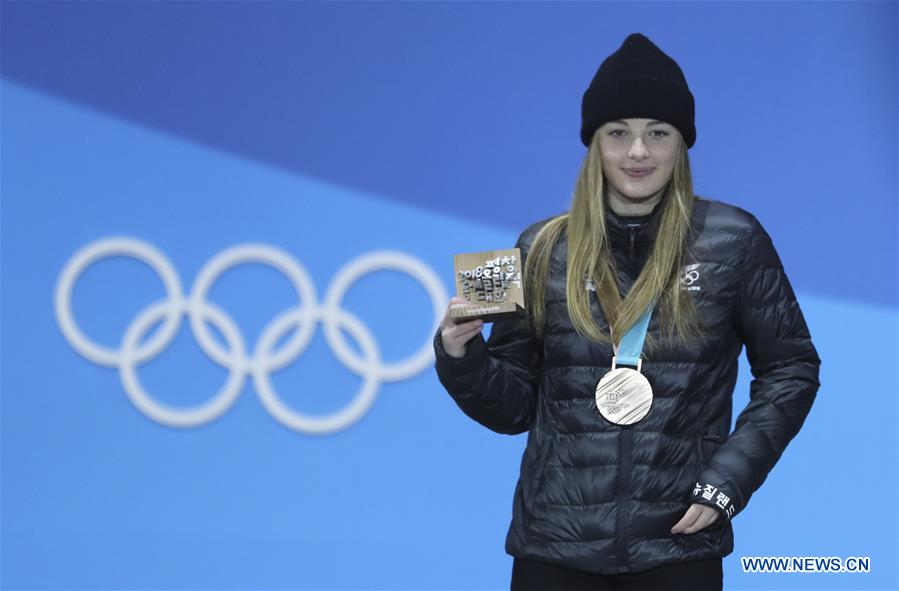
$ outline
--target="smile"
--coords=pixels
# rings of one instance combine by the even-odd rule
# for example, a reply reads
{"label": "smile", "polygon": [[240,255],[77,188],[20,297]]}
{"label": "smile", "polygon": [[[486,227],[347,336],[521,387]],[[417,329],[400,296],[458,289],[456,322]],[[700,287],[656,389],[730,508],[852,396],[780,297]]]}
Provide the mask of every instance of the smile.
{"label": "smile", "polygon": [[654,168],[644,168],[640,169],[634,168],[636,169],[621,169],[629,176],[635,178],[639,178],[647,176],[653,172]]}

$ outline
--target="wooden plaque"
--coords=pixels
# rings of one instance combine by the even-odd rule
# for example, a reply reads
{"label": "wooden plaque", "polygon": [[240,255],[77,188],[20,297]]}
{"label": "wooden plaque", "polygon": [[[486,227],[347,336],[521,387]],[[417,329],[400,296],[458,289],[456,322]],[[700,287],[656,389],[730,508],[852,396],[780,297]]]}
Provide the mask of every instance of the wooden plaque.
{"label": "wooden plaque", "polygon": [[521,318],[525,316],[523,281],[523,272],[519,248],[454,255],[457,296],[467,300],[465,304],[453,306],[450,310],[450,318],[457,323],[478,319],[488,322],[511,318]]}

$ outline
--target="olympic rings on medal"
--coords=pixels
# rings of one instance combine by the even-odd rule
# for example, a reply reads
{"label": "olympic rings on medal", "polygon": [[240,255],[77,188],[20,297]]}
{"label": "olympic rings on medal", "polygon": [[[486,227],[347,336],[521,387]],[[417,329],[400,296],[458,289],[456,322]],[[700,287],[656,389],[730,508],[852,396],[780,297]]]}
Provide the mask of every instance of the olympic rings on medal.
{"label": "olympic rings on medal", "polygon": [[[339,270],[328,289],[323,304],[319,305],[313,281],[303,266],[284,251],[266,244],[240,244],[218,253],[199,271],[190,296],[185,298],[175,267],[165,255],[148,243],[128,237],[111,237],[94,242],[77,251],[62,269],[55,291],[55,310],[60,330],[75,350],[89,360],[102,366],[117,367],[127,397],[143,415],[166,426],[188,428],[207,424],[227,412],[239,397],[245,378],[250,375],[262,404],[277,421],[290,429],[309,434],[326,434],[341,430],[358,421],[373,404],[381,383],[410,379],[434,361],[430,335],[422,347],[406,359],[385,365],[378,344],[364,323],[341,307],[343,298],[352,284],[364,275],[381,270],[404,272],[421,283],[431,299],[434,317],[429,335],[435,334],[449,300],[443,284],[430,267],[410,255],[393,251],[376,251],[358,257]],[[167,298],[142,310],[129,325],[118,350],[104,347],[90,340],[76,323],[71,306],[72,292],[79,276],[91,263],[113,256],[125,256],[141,260],[157,273],[164,285]],[[282,368],[298,358],[310,344],[317,323],[323,323],[325,338],[338,359],[364,381],[353,400],[343,409],[329,415],[307,416],[285,405],[272,386],[269,373]],[[174,407],[157,402],[141,385],[135,368],[158,355],[175,338],[183,314],[188,316],[190,328],[206,356],[230,371],[225,385],[208,402],[192,407]],[[300,304],[276,316],[263,330],[252,356],[248,356],[246,344],[235,322],[223,311],[205,298],[223,271],[248,262],[269,265],[284,275],[293,285]],[[215,325],[228,345],[224,350],[210,332],[206,322]],[[358,342],[361,356],[347,345],[342,329]],[[162,320],[162,326],[147,343],[139,344],[148,331]],[[277,350],[273,350],[284,334],[296,327],[297,331]]]}

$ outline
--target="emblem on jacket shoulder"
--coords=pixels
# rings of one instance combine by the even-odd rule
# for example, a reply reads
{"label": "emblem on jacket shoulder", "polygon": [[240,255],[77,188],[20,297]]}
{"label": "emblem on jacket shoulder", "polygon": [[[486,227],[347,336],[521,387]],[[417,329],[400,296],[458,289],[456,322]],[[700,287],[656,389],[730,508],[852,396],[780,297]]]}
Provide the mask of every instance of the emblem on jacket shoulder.
{"label": "emblem on jacket shoulder", "polygon": [[689,291],[701,291],[701,287],[698,283],[700,276],[699,267],[701,263],[693,263],[695,264],[686,265],[683,269],[681,276],[682,289]]}

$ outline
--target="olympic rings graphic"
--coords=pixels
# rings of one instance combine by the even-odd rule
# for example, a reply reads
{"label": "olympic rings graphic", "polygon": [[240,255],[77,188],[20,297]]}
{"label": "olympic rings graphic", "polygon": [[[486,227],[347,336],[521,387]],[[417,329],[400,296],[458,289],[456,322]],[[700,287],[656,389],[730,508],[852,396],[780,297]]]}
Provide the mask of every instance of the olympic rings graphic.
{"label": "olympic rings graphic", "polygon": [[[150,244],[130,237],[112,237],[92,242],[75,253],[62,270],[55,289],[55,310],[59,327],[71,346],[84,357],[99,365],[118,368],[124,391],[135,407],[147,417],[165,426],[187,428],[202,426],[220,417],[237,401],[246,377],[251,376],[262,405],[278,422],[295,431],[310,434],[329,434],[354,424],[372,406],[381,383],[409,379],[434,361],[430,336],[417,352],[398,362],[384,364],[375,338],[359,319],[341,307],[344,296],[353,283],[366,274],[382,270],[394,270],[408,274],[425,288],[433,305],[434,318],[429,334],[436,332],[449,299],[442,282],[427,264],[407,254],[394,251],[375,251],[353,259],[337,273],[327,291],[323,303],[319,306],[314,284],[305,268],[287,253],[271,245],[249,243],[233,246],[215,255],[199,272],[190,295],[185,298],[176,269],[166,256]],[[119,349],[110,349],[89,340],[75,321],[71,304],[73,288],[82,272],[93,263],[111,256],[128,256],[144,262],[160,276],[167,298],[142,310],[126,329]],[[354,399],[344,409],[325,416],[307,416],[285,405],[272,386],[269,375],[296,360],[309,345],[318,322],[323,324],[325,337],[339,361],[364,380]],[[175,337],[183,315],[188,315],[191,331],[205,354],[230,372],[222,389],[206,402],[193,407],[175,408],[156,401],[139,382],[136,367],[158,355]],[[206,297],[218,277],[228,269],[248,262],[269,265],[282,273],[293,285],[300,304],[278,315],[265,327],[251,356],[235,321]],[[228,345],[224,350],[209,331],[206,323],[215,325]],[[340,328],[358,342],[361,356],[348,346]],[[140,344],[147,331],[162,320],[162,326],[148,342]],[[295,327],[294,335],[275,352],[274,348],[284,334]]]}
{"label": "olympic rings graphic", "polygon": [[686,286],[690,286],[694,283],[700,278],[700,274],[698,270],[699,263],[696,263],[687,265],[683,268],[681,276],[681,280],[682,284]]}

